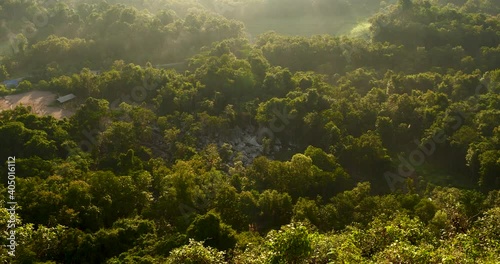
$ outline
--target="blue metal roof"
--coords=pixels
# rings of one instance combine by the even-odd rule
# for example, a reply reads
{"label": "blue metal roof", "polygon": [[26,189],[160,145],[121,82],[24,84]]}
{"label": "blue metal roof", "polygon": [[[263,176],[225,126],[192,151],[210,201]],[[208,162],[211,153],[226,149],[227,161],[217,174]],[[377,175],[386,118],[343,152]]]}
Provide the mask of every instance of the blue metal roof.
{"label": "blue metal roof", "polygon": [[2,84],[6,86],[7,88],[16,87],[20,84],[19,83],[23,80],[23,78],[19,78],[17,79],[7,80],[2,82]]}

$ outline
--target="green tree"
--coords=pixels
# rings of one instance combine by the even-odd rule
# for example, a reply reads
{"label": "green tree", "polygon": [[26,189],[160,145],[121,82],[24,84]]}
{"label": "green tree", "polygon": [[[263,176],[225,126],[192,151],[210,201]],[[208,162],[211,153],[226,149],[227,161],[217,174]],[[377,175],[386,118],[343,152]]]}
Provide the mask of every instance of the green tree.
{"label": "green tree", "polygon": [[490,190],[497,189],[500,185],[500,151],[491,150],[483,153],[479,155],[480,169],[480,183],[479,181],[480,186],[486,190]]}
{"label": "green tree", "polygon": [[6,67],[4,66],[6,65],[0,65],[0,82],[8,79],[10,75],[9,74]]}
{"label": "green tree", "polygon": [[267,190],[260,194],[258,201],[258,208],[260,209],[259,224],[259,229],[262,230],[274,229],[286,224],[290,222],[292,216],[293,206],[291,197],[286,193],[280,193],[275,190],[271,191]]}
{"label": "green tree", "polygon": [[223,223],[218,215],[212,212],[208,212],[210,213],[196,217],[187,230],[188,237],[192,238],[198,241],[203,241],[203,244],[207,246],[216,248],[220,250],[227,250],[232,248],[236,245],[236,241],[235,232],[231,227]]}
{"label": "green tree", "polygon": [[[75,134],[77,134],[83,138],[84,136],[83,132],[89,133],[95,137],[95,133],[90,133],[94,130],[101,128],[100,123],[108,114],[109,108],[109,102],[103,99],[96,99],[91,97],[86,99],[85,103],[78,109],[74,115],[70,117],[70,122],[73,128]],[[96,142],[97,138],[93,138],[93,142],[92,143]],[[86,140],[90,139],[84,138]]]}
{"label": "green tree", "polygon": [[215,249],[210,247],[204,246],[202,242],[199,242],[191,239],[189,244],[179,248],[173,250],[168,258],[167,257],[166,263],[171,264],[181,263],[192,264],[197,264],[201,263],[208,264],[224,264],[228,263],[224,259],[224,252],[218,251]]}
{"label": "green tree", "polygon": [[268,241],[268,246],[271,250],[271,256],[269,260],[270,263],[291,263],[289,264],[303,263],[308,258],[312,251],[311,244],[311,238],[309,232],[305,226],[299,223],[297,224],[292,224],[282,227],[282,229],[278,231],[271,231],[266,238]]}

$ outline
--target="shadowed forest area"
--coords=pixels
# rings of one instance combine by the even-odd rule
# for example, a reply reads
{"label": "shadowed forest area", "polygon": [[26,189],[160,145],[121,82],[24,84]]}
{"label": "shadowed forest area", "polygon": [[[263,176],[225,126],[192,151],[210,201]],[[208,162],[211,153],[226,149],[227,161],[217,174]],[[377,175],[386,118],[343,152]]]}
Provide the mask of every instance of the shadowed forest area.
{"label": "shadowed forest area", "polygon": [[[159,263],[226,264],[381,263],[498,263],[500,252],[500,2],[491,0],[185,0],[4,0],[0,2],[0,118],[0,170],[2,178],[0,205],[0,261],[4,263]],[[76,97],[68,102],[54,102],[46,106],[72,113],[56,118],[44,114],[31,105],[8,106],[14,95],[23,94]]]}

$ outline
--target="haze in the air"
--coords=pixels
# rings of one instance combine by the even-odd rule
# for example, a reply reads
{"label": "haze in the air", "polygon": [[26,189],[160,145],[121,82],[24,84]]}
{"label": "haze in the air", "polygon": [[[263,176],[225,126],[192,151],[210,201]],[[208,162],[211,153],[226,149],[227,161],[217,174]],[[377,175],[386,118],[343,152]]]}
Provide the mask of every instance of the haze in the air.
{"label": "haze in the air", "polygon": [[500,2],[491,0],[155,0],[0,0],[0,211],[0,263],[215,264],[426,263],[499,263],[500,247]]}

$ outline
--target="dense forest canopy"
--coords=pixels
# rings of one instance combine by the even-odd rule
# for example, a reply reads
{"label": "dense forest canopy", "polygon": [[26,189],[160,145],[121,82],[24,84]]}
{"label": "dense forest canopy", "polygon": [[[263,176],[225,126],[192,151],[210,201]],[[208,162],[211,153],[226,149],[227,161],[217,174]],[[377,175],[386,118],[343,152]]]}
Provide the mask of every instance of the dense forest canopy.
{"label": "dense forest canopy", "polygon": [[[0,242],[13,247],[0,247],[1,263],[447,263],[497,263],[500,255],[500,2],[491,0],[400,0],[396,1],[346,0],[84,0],[5,0],[0,2],[0,163],[3,183],[0,187]],[[28,105],[13,106],[15,95],[30,98],[40,90],[57,97],[74,93],[74,101],[43,106],[33,98]],[[61,119],[43,113],[42,107],[68,110],[71,114]]]}

